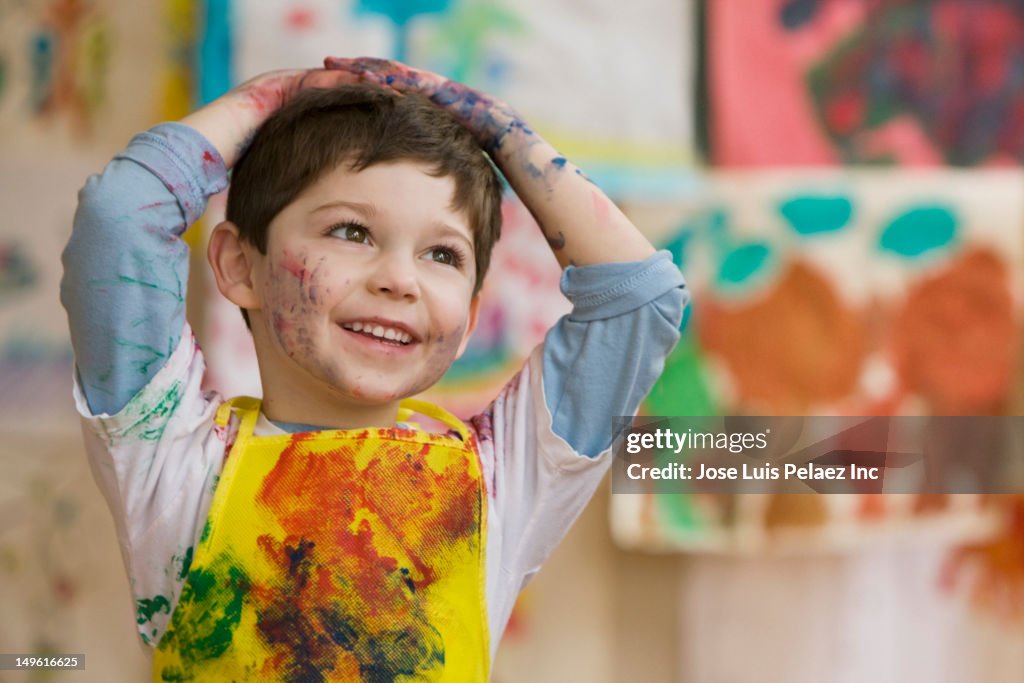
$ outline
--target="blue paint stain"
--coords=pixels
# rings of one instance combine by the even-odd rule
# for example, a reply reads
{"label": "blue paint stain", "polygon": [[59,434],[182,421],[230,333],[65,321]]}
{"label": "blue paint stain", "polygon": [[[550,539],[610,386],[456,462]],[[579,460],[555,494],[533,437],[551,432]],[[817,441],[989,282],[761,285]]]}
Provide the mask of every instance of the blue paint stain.
{"label": "blue paint stain", "polygon": [[736,285],[745,283],[758,273],[770,260],[771,250],[768,245],[761,243],[751,243],[733,249],[727,253],[719,268],[718,275],[718,281],[724,285]]}
{"label": "blue paint stain", "polygon": [[408,588],[409,588],[410,592],[415,593],[416,590],[415,585],[410,576],[410,572],[408,568],[402,567],[400,571],[403,577],[403,581]]}
{"label": "blue paint stain", "polygon": [[915,258],[934,250],[950,245],[956,238],[958,227],[958,219],[948,208],[940,206],[920,206],[905,212],[895,218],[883,231],[880,237],[879,246],[882,250],[892,252],[908,258]]}
{"label": "blue paint stain", "polygon": [[37,34],[32,41],[31,52],[32,74],[32,90],[31,97],[33,109],[38,112],[42,110],[46,104],[49,96],[54,68],[54,37],[49,33],[44,31]]}
{"label": "blue paint stain", "polygon": [[840,196],[828,197],[801,196],[786,201],[779,207],[779,211],[797,233],[801,235],[809,235],[817,233],[832,232],[842,229],[849,224],[853,211],[852,203],[849,198]]}
{"label": "blue paint stain", "polygon": [[820,8],[821,0],[788,0],[781,8],[779,12],[779,20],[783,27],[788,30],[797,30],[812,20]]}
{"label": "blue paint stain", "polygon": [[559,156],[554,158],[551,163],[555,167],[560,170],[564,169],[565,165],[566,165],[567,161],[564,157]]}

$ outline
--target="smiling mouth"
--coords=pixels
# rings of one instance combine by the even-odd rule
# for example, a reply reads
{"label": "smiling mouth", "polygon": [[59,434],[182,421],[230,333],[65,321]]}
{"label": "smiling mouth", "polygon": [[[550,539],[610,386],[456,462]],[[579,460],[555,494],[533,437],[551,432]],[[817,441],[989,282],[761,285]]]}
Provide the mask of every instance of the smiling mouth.
{"label": "smiling mouth", "polygon": [[383,343],[395,346],[406,346],[412,343],[413,337],[406,332],[393,328],[377,324],[367,323],[356,322],[352,323],[345,323],[340,326],[344,329],[371,338]]}

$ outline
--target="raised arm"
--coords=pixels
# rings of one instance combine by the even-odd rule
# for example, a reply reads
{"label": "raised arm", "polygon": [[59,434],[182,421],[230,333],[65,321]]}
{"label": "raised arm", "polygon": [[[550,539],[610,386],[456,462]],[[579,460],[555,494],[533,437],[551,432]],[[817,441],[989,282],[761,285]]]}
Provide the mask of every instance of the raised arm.
{"label": "raised arm", "polygon": [[398,91],[421,93],[446,110],[475,135],[479,143],[488,152],[537,221],[562,267],[643,260],[655,252],[653,246],[601,190],[588,181],[584,174],[534,131],[504,102],[433,73],[415,69],[392,61],[369,58],[326,58],[325,66]]}
{"label": "raised arm", "polygon": [[227,187],[227,171],[234,164],[250,136],[266,117],[304,86],[330,86],[342,80],[340,74],[317,70],[307,71],[281,71],[257,77],[177,123],[162,124],[133,138],[126,149],[113,158],[101,174],[90,177],[80,192],[71,239],[65,249],[61,299],[67,311],[80,384],[92,412],[116,414],[157,374],[178,344],[184,329],[188,250],[180,235],[203,214],[209,196]]}

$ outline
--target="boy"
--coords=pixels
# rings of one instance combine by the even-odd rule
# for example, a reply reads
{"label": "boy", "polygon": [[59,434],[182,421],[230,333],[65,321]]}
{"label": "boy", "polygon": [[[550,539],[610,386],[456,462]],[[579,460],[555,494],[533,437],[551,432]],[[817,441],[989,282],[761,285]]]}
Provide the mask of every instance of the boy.
{"label": "boy", "polygon": [[[140,135],[82,190],[73,235],[64,255],[63,302],[68,311],[77,365],[75,392],[93,472],[113,512],[144,642],[156,647],[153,680],[484,680],[516,596],[577,517],[610,464],[611,417],[632,414],[657,377],[677,337],[687,291],[666,252],[658,253],[605,196],[523,123],[507,105],[435,75],[378,59],[327,59],[327,70],[275,72],[255,79],[175,124],[163,124]],[[442,410],[407,398],[432,385],[461,353],[474,327],[480,286],[500,220],[498,184],[479,148],[484,148],[537,219],[565,272],[561,287],[574,305],[485,412],[463,424]],[[226,220],[212,231],[208,254],[219,290],[242,308],[256,345],[264,397],[226,401],[201,387],[204,362],[183,315],[187,249],[178,238],[203,211],[207,197],[224,188],[234,166]],[[405,422],[412,410],[449,424],[448,434],[428,434]]]}

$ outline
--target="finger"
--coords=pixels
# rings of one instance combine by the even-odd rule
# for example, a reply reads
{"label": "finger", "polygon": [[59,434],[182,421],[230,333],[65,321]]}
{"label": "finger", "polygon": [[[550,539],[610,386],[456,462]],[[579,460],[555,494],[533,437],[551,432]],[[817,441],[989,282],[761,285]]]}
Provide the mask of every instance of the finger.
{"label": "finger", "polygon": [[347,71],[317,69],[315,70],[310,70],[301,81],[300,88],[330,88],[345,85],[357,84],[363,80],[359,74],[355,74]]}

